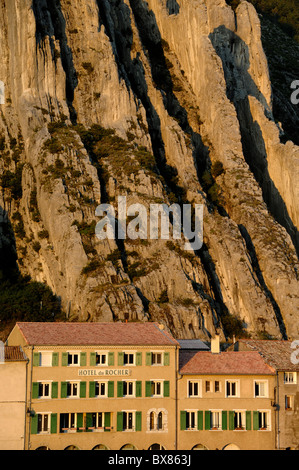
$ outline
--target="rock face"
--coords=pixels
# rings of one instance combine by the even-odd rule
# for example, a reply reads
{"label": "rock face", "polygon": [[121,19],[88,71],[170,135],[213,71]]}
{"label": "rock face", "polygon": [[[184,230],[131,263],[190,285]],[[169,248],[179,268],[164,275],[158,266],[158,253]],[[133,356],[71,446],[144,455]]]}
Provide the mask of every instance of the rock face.
{"label": "rock face", "polygon": [[[243,1],[235,12],[222,0],[72,0],[12,0],[0,6],[0,78],[5,84],[5,104],[0,106],[0,168],[2,174],[0,200],[0,248],[9,244],[8,225],[12,224],[20,272],[49,285],[58,296],[69,319],[106,321],[125,320],[161,322],[178,337],[207,339],[217,330],[221,330],[223,339],[243,331],[253,337],[296,338],[299,333],[298,259],[299,243],[299,149],[292,141],[282,142],[283,130],[273,117],[272,96],[267,60],[262,47],[260,21],[252,5]],[[151,204],[204,204],[203,247],[195,252],[186,251],[182,240],[143,239],[101,240],[95,237],[96,209],[101,202],[116,205],[119,196],[127,196],[127,205],[142,204],[149,210]],[[7,175],[15,175],[14,185],[7,183]],[[18,230],[17,222],[22,223],[23,231]]]}

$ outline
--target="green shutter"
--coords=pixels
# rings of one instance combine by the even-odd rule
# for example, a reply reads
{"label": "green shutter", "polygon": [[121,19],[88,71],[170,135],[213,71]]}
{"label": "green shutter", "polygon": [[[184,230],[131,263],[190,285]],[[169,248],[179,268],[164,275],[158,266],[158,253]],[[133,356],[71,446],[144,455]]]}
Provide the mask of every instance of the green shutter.
{"label": "green shutter", "polygon": [[108,397],[114,397],[114,383],[113,381],[109,381],[108,384]]}
{"label": "green shutter", "polygon": [[147,366],[151,366],[152,362],[152,356],[151,352],[146,352],[146,364]]}
{"label": "green shutter", "polygon": [[206,410],[205,413],[205,430],[210,430],[211,426],[211,412],[208,410]]}
{"label": "green shutter", "polygon": [[141,381],[137,381],[136,384],[136,397],[141,397],[142,395],[142,383]]}
{"label": "green shutter", "polygon": [[123,412],[117,412],[117,431],[122,432],[123,430]]}
{"label": "green shutter", "polygon": [[169,366],[170,364],[170,356],[169,352],[164,352],[164,366]]}
{"label": "green shutter", "polygon": [[164,397],[169,397],[170,395],[170,385],[169,381],[164,381]]}
{"label": "green shutter", "polygon": [[80,382],[80,398],[85,398],[86,396],[86,382],[84,381],[85,382]]}
{"label": "green shutter", "polygon": [[124,353],[122,352],[118,352],[118,366],[123,366],[124,364]]}
{"label": "green shutter", "polygon": [[77,432],[82,432],[83,430],[83,413],[77,413]]}
{"label": "green shutter", "polygon": [[36,413],[33,417],[32,415],[31,422],[31,434],[37,434],[38,430],[38,416]]}
{"label": "green shutter", "polygon": [[39,384],[38,382],[34,382],[32,385],[32,399],[37,399],[39,396]]}
{"label": "green shutter", "polygon": [[66,352],[62,352],[62,366],[67,366],[68,364],[68,353]]}
{"label": "green shutter", "polygon": [[146,397],[151,397],[152,395],[151,385],[151,381],[146,381],[146,391],[145,389],[146,394],[145,392]]}
{"label": "green shutter", "polygon": [[95,352],[91,352],[90,355],[90,366],[95,366],[96,364],[96,354]]}
{"label": "green shutter", "polygon": [[197,414],[197,426],[198,430],[203,430],[203,411],[198,411]]}
{"label": "green shutter", "polygon": [[67,382],[62,382],[61,385],[61,398],[66,398],[67,396]]}
{"label": "green shutter", "polygon": [[58,382],[53,382],[52,384],[51,397],[54,398],[58,398]]}
{"label": "green shutter", "polygon": [[105,412],[104,415],[104,425],[105,429],[104,430],[105,432],[109,432],[110,431],[111,421],[111,416],[110,412]]}
{"label": "green shutter", "polygon": [[80,355],[80,366],[82,367],[86,366],[86,352],[81,352]]}
{"label": "green shutter", "polygon": [[246,430],[251,430],[251,411],[246,411]]}
{"label": "green shutter", "polygon": [[52,413],[51,416],[51,426],[50,430],[51,434],[57,433],[57,415],[56,413]]}
{"label": "green shutter", "polygon": [[259,412],[257,411],[253,411],[253,430],[258,430],[259,428]]}
{"label": "green shutter", "polygon": [[53,368],[54,366],[58,366],[59,364],[59,353],[57,352],[53,352],[52,355],[52,364]]}
{"label": "green shutter", "polygon": [[34,353],[33,354],[33,366],[39,366],[40,364],[40,353],[36,352]]}
{"label": "green shutter", "polygon": [[108,366],[114,366],[114,352],[109,352],[108,355]]}
{"label": "green shutter", "polygon": [[229,430],[234,430],[234,411],[229,411]]}
{"label": "green shutter", "polygon": [[135,418],[136,420],[136,431],[141,431],[142,429],[142,413],[141,411],[137,411],[136,414]]}
{"label": "green shutter", "polygon": [[180,414],[180,429],[182,430],[186,430],[186,411],[181,411]]}
{"label": "green shutter", "polygon": [[222,411],[222,430],[227,430],[227,411]]}
{"label": "green shutter", "polygon": [[141,352],[137,352],[136,355],[136,366],[141,366],[142,364],[142,354]]}
{"label": "green shutter", "polygon": [[89,396],[90,398],[94,398],[95,396],[95,385],[96,385],[94,381],[90,381],[89,384]]}
{"label": "green shutter", "polygon": [[92,413],[86,413],[86,430],[87,432],[91,432],[92,430],[88,428],[91,428],[93,423],[92,418]]}
{"label": "green shutter", "polygon": [[123,383],[122,381],[118,381],[117,384],[117,397],[123,397]]}

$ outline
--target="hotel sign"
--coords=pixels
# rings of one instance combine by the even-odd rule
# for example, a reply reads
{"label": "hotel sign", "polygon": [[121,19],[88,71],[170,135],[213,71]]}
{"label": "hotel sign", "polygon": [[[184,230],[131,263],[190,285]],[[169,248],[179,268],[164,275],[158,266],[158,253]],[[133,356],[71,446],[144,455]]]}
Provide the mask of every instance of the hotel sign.
{"label": "hotel sign", "polygon": [[81,376],[99,376],[103,377],[122,376],[130,376],[132,371],[129,369],[79,369],[78,371],[78,375]]}

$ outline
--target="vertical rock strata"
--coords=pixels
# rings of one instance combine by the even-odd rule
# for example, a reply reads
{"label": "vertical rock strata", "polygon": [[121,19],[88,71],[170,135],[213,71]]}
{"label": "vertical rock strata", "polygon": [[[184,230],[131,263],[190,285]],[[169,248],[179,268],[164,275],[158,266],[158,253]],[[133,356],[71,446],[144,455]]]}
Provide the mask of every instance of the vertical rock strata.
{"label": "vertical rock strata", "polygon": [[[8,244],[7,227],[11,224],[20,272],[47,284],[59,296],[69,320],[158,320],[179,337],[207,339],[219,328],[223,338],[244,332],[254,337],[295,338],[299,332],[298,264],[299,188],[299,149],[290,141],[282,143],[283,130],[273,119],[271,86],[266,57],[262,47],[259,17],[252,5],[243,1],[235,12],[222,0],[46,0],[12,0],[0,3],[0,78],[5,84],[6,104],[0,106],[0,173],[16,175],[19,191],[1,179],[0,204],[0,249]],[[98,240],[95,236],[96,208],[101,202],[116,204],[119,195],[127,196],[127,205],[140,202],[149,210],[151,203],[204,204],[204,246],[195,253],[184,250],[183,243],[173,240]],[[16,220],[22,221],[23,231],[17,230]]]}

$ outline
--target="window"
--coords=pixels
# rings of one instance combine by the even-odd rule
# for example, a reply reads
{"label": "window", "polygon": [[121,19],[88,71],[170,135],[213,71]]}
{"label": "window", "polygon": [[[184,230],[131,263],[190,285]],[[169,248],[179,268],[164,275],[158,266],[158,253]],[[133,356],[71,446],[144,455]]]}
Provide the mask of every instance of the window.
{"label": "window", "polygon": [[123,412],[123,429],[124,431],[129,430],[133,430],[134,428],[134,412]]}
{"label": "window", "polygon": [[270,413],[267,411],[259,411],[258,414],[258,426],[259,430],[269,430],[270,428]]}
{"label": "window", "polygon": [[220,382],[219,381],[215,381],[215,392],[220,392]]}
{"label": "window", "polygon": [[107,354],[105,353],[96,353],[96,360],[95,358],[96,365],[101,366],[106,366],[108,363],[107,358]]}
{"label": "window", "polygon": [[189,430],[193,430],[197,429],[197,412],[195,411],[186,411],[186,429]]}
{"label": "window", "polygon": [[77,382],[67,382],[67,397],[78,397],[79,395],[79,383]]}
{"label": "window", "polygon": [[149,430],[152,431],[160,431],[165,430],[165,414],[163,411],[153,410],[149,413],[148,426]]}
{"label": "window", "polygon": [[254,384],[254,396],[257,397],[267,397],[268,395],[268,385],[267,381],[255,381]]}
{"label": "window", "polygon": [[206,392],[210,392],[211,390],[211,383],[210,381],[206,381],[205,384],[205,390]]}
{"label": "window", "polygon": [[162,382],[160,381],[151,381],[151,396],[162,396]]}
{"label": "window", "polygon": [[236,381],[228,381],[230,380],[226,381],[226,397],[237,397],[238,395],[238,382]]}
{"label": "window", "polygon": [[95,382],[95,396],[98,397],[103,397],[107,396],[107,382]]}
{"label": "window", "polygon": [[123,365],[134,365],[135,361],[134,360],[135,354],[133,353],[124,353],[123,356]]}
{"label": "window", "polygon": [[295,397],[286,395],[285,398],[285,409],[288,410],[292,410],[293,408],[293,402],[294,398]]}
{"label": "window", "polygon": [[237,430],[245,430],[246,428],[245,419],[246,421],[245,415],[246,417],[245,411],[235,411],[234,414],[234,429]]}
{"label": "window", "polygon": [[41,398],[50,398],[51,394],[51,383],[49,382],[39,382],[38,385],[38,397]]}
{"label": "window", "polygon": [[62,432],[76,431],[77,423],[77,417],[76,413],[63,413],[61,414],[60,415],[60,432],[64,433]]}
{"label": "window", "polygon": [[105,427],[104,426],[104,413],[100,412],[96,413],[92,413],[92,420],[91,418],[92,427],[96,429]]}
{"label": "window", "polygon": [[188,396],[191,397],[198,397],[201,395],[200,386],[200,381],[190,381],[192,380],[188,381]]}
{"label": "window", "polygon": [[126,397],[133,397],[135,394],[135,390],[134,383],[136,382],[128,381],[123,381],[123,396]]}
{"label": "window", "polygon": [[46,413],[41,413],[43,414],[38,414],[37,419],[37,432],[40,433],[49,433],[50,431],[50,414]]}
{"label": "window", "polygon": [[162,353],[160,352],[152,352],[151,355],[151,361],[152,365],[162,365]]}
{"label": "window", "polygon": [[284,375],[284,383],[287,384],[296,384],[297,382],[297,377],[296,372],[285,372]]}
{"label": "window", "polygon": [[50,352],[46,351],[48,352],[41,352],[40,355],[40,366],[45,367],[51,367],[52,365],[52,352]]}
{"label": "window", "polygon": [[68,363],[67,361],[68,366],[77,365],[79,365],[79,353],[70,353],[69,351],[68,356]]}
{"label": "window", "polygon": [[211,429],[213,430],[217,430],[221,429],[221,411],[211,411],[210,420]]}

